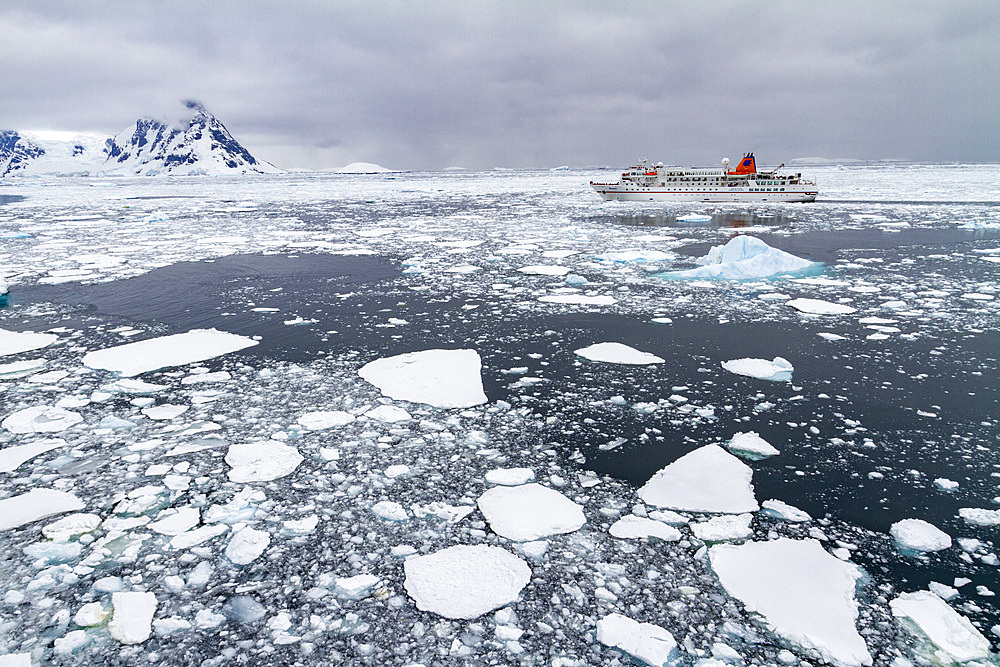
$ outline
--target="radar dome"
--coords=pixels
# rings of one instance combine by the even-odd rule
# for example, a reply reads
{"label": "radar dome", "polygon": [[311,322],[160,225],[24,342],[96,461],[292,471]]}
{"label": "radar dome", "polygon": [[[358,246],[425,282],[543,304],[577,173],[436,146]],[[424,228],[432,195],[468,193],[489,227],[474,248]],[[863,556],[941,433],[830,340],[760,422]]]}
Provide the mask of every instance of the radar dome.
{"label": "radar dome", "polygon": [[721,162],[723,167],[728,167],[730,163],[730,159],[728,157],[724,158],[723,158]]}

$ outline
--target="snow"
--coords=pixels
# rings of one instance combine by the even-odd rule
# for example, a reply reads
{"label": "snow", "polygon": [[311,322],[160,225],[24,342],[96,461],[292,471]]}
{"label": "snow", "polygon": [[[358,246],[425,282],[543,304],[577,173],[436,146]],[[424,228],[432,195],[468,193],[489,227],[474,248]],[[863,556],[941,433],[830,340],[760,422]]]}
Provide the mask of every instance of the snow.
{"label": "snow", "polygon": [[738,235],[722,246],[713,246],[705,256],[696,260],[699,268],[665,273],[667,277],[679,279],[747,280],[766,278],[784,274],[796,273],[815,268],[817,264],[772,247],[759,238],[746,235]]}
{"label": "snow", "polygon": [[752,377],[759,379],[780,382],[790,381],[794,369],[790,362],[781,357],[775,357],[772,361],[756,358],[745,358],[721,362],[724,369],[735,374]]}
{"label": "snow", "polygon": [[68,512],[74,512],[84,508],[84,503],[75,495],[68,492],[51,489],[33,489],[25,493],[0,500],[0,530],[9,530],[51,516]]}
{"label": "snow", "polygon": [[503,469],[495,469],[487,471],[485,478],[488,484],[507,486],[515,486],[525,484],[535,480],[535,474],[533,470],[529,468],[507,468]]}
{"label": "snow", "polygon": [[233,563],[239,565],[246,565],[258,558],[270,544],[270,535],[267,531],[254,529],[248,526],[235,531],[225,549],[225,556]]}
{"label": "snow", "polygon": [[591,345],[587,347],[574,350],[574,353],[592,361],[621,364],[642,365],[663,363],[664,359],[650,353],[640,351],[621,343],[613,342],[605,342]]}
{"label": "snow", "polygon": [[67,445],[66,441],[58,438],[51,438],[36,441],[21,445],[6,447],[0,450],[0,473],[11,472],[15,470],[24,463],[44,453]]}
{"label": "snow", "polygon": [[605,645],[619,649],[645,664],[660,666],[671,664],[675,660],[677,652],[677,644],[670,632],[663,628],[654,624],[636,621],[618,613],[610,613],[597,622],[597,640]]}
{"label": "snow", "polygon": [[351,423],[355,420],[354,415],[343,411],[315,411],[302,414],[296,422],[308,431],[322,430]]}
{"label": "snow", "polygon": [[616,521],[609,529],[609,533],[616,538],[627,539],[654,537],[664,541],[677,541],[682,537],[679,530],[662,522],[643,517],[628,515]]}
{"label": "snow", "polygon": [[454,619],[472,619],[516,601],[521,591],[531,579],[531,571],[525,561],[502,548],[482,545],[457,545],[423,556],[411,557],[404,562],[404,587],[419,609]]}
{"label": "snow", "polygon": [[58,336],[54,334],[27,332],[16,332],[0,328],[0,356],[12,355],[47,347],[58,340]]}
{"label": "snow", "polygon": [[690,527],[694,536],[705,542],[715,542],[741,540],[752,536],[753,532],[751,527],[752,515],[748,513],[739,515],[723,515],[714,517],[703,522],[690,523]]}
{"label": "snow", "polygon": [[944,601],[932,593],[923,591],[904,593],[889,602],[893,615],[907,620],[937,648],[934,654],[935,661],[946,664],[951,661],[963,662],[989,658],[990,642],[972,625],[969,620],[954,610]]}
{"label": "snow", "polygon": [[862,575],[858,567],[841,561],[827,553],[816,539],[796,540],[780,538],[766,542],[751,542],[741,545],[716,545],[709,549],[709,561],[726,591],[741,601],[748,611],[760,613],[767,624],[776,634],[814,654],[822,660],[845,666],[870,665],[873,659],[855,625],[858,615],[858,606],[854,596],[856,583]]}
{"label": "snow", "polygon": [[751,468],[717,445],[707,445],[686,454],[659,471],[638,491],[638,495],[644,502],[660,507],[683,510],[718,513],[738,513],[758,511],[758,506],[751,483],[753,472]]}
{"label": "snow", "polygon": [[270,481],[290,474],[304,459],[295,447],[273,440],[231,445],[224,460],[233,468],[229,471],[229,479],[235,482]]}
{"label": "snow", "polygon": [[910,518],[902,520],[892,524],[889,531],[899,549],[904,552],[930,552],[939,551],[951,547],[952,541],[951,537],[933,525],[923,520]]}
{"label": "snow", "polygon": [[83,364],[91,368],[108,370],[129,377],[155,370],[203,361],[255,346],[258,342],[246,337],[213,329],[196,329],[183,333],[159,337],[90,352],[83,357]]}
{"label": "snow", "polygon": [[47,432],[51,433],[64,431],[74,425],[83,421],[82,416],[78,413],[53,406],[34,406],[13,412],[0,422],[0,426],[13,433],[20,434],[42,433]]}
{"label": "snow", "polygon": [[137,644],[146,641],[151,633],[151,623],[157,607],[157,600],[155,594],[148,592],[117,592],[112,594],[113,616],[108,625],[108,629],[112,638],[123,644]]}
{"label": "snow", "polygon": [[500,486],[489,489],[478,498],[477,504],[493,531],[502,536],[515,541],[530,541],[554,535],[576,531],[586,523],[582,507],[555,490],[535,483],[512,487]]}
{"label": "snow", "polygon": [[367,364],[357,372],[360,376],[381,390],[384,395],[394,399],[426,404],[440,408],[464,408],[478,405],[488,402],[483,389],[481,374],[481,360],[477,351],[469,349],[431,349],[378,359]]}
{"label": "snow", "polygon": [[827,315],[835,315],[848,314],[856,312],[856,308],[842,304],[837,304],[822,300],[807,298],[798,298],[784,302],[788,305],[801,312],[810,314]]}
{"label": "snow", "polygon": [[733,436],[726,444],[726,448],[732,453],[743,456],[751,460],[758,460],[780,454],[778,450],[752,430],[748,432],[737,432]]}

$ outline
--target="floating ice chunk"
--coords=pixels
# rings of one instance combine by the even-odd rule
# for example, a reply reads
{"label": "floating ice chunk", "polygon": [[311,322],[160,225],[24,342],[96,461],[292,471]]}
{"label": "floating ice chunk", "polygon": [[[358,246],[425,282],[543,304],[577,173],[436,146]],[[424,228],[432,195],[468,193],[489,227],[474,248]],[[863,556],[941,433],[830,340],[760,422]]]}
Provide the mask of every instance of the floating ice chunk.
{"label": "floating ice chunk", "polygon": [[959,591],[955,588],[932,580],[928,585],[928,590],[947,602],[952,599],[959,596]]}
{"label": "floating ice chunk", "polygon": [[223,623],[226,619],[225,615],[217,614],[208,609],[200,609],[195,616],[195,626],[204,629],[208,629],[217,627]]}
{"label": "floating ice chunk", "polygon": [[606,616],[597,623],[597,639],[604,645],[620,649],[641,662],[660,667],[671,664],[676,660],[677,645],[672,635],[665,628],[649,623],[641,623],[620,614],[613,613]]}
{"label": "floating ice chunk", "polygon": [[716,542],[746,539],[753,534],[751,527],[752,515],[748,513],[739,515],[723,515],[715,517],[703,522],[698,522],[690,524],[691,529],[696,538],[706,542]]}
{"label": "floating ice chunk", "polygon": [[171,539],[169,544],[171,548],[181,550],[196,546],[214,538],[228,531],[230,526],[222,524],[214,524],[202,526],[175,536]]}
{"label": "floating ice chunk", "polygon": [[751,460],[758,460],[777,455],[780,453],[777,449],[753,431],[748,432],[736,432],[726,445],[726,448],[733,453],[742,456]]}
{"label": "floating ice chunk", "polygon": [[387,521],[391,521],[400,522],[408,520],[409,516],[405,509],[402,505],[395,501],[381,501],[372,506],[371,510],[377,516]]}
{"label": "floating ice chunk", "polygon": [[779,382],[790,381],[794,369],[791,363],[781,357],[776,357],[771,361],[755,358],[748,358],[725,361],[720,364],[724,369],[735,374],[753,377],[759,379]]}
{"label": "floating ice chunk", "polygon": [[192,374],[182,378],[181,383],[183,385],[223,382],[230,380],[232,376],[226,371],[213,372],[197,374]]}
{"label": "floating ice chunk", "polygon": [[314,514],[295,520],[286,520],[282,522],[283,530],[288,533],[294,535],[304,535],[312,533],[319,523],[319,516]]}
{"label": "floating ice chunk", "polygon": [[112,594],[112,603],[114,608],[113,617],[108,626],[112,638],[123,644],[137,644],[145,641],[150,637],[152,619],[157,606],[157,600],[154,594],[149,592],[117,592]]}
{"label": "floating ice chunk", "polygon": [[481,358],[475,350],[467,349],[450,350],[432,349],[378,359],[365,365],[358,372],[362,378],[379,388],[384,395],[394,399],[422,403],[441,408],[457,408],[470,407],[487,402],[481,379]]}
{"label": "floating ice chunk", "polygon": [[933,552],[949,548],[952,544],[951,537],[933,525],[923,520],[917,519],[904,519],[893,524],[890,528],[890,533],[900,550],[904,552]]}
{"label": "floating ice chunk", "polygon": [[0,356],[6,356],[43,348],[50,345],[58,340],[58,336],[54,334],[27,332],[19,332],[11,331],[0,328]]}
{"label": "floating ice chunk", "polygon": [[493,531],[502,536],[515,541],[529,541],[553,535],[576,531],[587,522],[581,507],[551,488],[533,483],[514,487],[499,486],[489,489],[480,496],[477,503]]}
{"label": "floating ice chunk", "polygon": [[134,379],[120,379],[106,385],[102,388],[104,392],[113,393],[118,393],[141,396],[155,394],[167,389],[167,385],[156,384]]}
{"label": "floating ice chunk", "polygon": [[689,519],[671,510],[655,510],[648,513],[648,517],[654,520],[670,525],[678,526],[681,525],[685,525],[689,523]]}
{"label": "floating ice chunk", "polygon": [[599,295],[593,296],[574,294],[555,294],[539,297],[538,300],[542,302],[572,305],[599,306],[608,306],[616,304],[617,300],[611,296]]}
{"label": "floating ice chunk", "polygon": [[272,440],[241,444],[234,444],[229,447],[225,460],[232,468],[228,475],[230,480],[236,482],[270,481],[290,474],[304,460],[295,447]]}
{"label": "floating ice chunk", "polygon": [[571,269],[567,267],[552,265],[535,265],[531,266],[526,266],[518,269],[519,272],[531,275],[563,276],[570,272]]}
{"label": "floating ice chunk", "polygon": [[510,486],[515,486],[525,484],[535,480],[535,474],[533,470],[529,468],[507,468],[505,469],[494,469],[487,472],[485,476],[487,483],[495,485]]}
{"label": "floating ice chunk", "polygon": [[47,361],[43,359],[18,361],[4,364],[0,364],[0,380],[12,380],[26,377],[38,372],[46,366]]}
{"label": "floating ice chunk", "polygon": [[0,425],[12,433],[19,434],[50,432],[60,432],[82,421],[82,416],[78,413],[53,406],[33,406],[12,413],[5,418]]}
{"label": "floating ice chunk", "polygon": [[822,338],[826,340],[833,341],[846,340],[846,337],[841,335],[829,332],[820,332],[816,334]]}
{"label": "floating ice chunk", "polygon": [[621,364],[641,365],[663,363],[664,359],[650,353],[640,351],[621,343],[613,342],[605,342],[574,350],[574,353],[592,361]]}
{"label": "floating ice chunk", "polygon": [[335,579],[335,587],[334,592],[339,597],[354,600],[362,599],[369,596],[381,582],[380,578],[374,575],[368,574],[362,574],[351,577]]}
{"label": "floating ice chunk", "polygon": [[104,608],[100,602],[92,602],[83,605],[76,613],[73,620],[76,625],[83,627],[91,627],[101,624],[108,617],[110,612]]}
{"label": "floating ice chunk", "polygon": [[650,262],[664,261],[672,259],[673,255],[664,251],[650,250],[625,249],[623,250],[609,251],[595,256],[596,260],[603,261],[620,263],[645,261]]}
{"label": "floating ice chunk", "polygon": [[959,483],[955,481],[945,478],[936,478],[933,482],[935,486],[943,491],[950,492],[958,488],[959,488]]}
{"label": "floating ice chunk", "polygon": [[142,413],[151,420],[160,420],[164,421],[173,419],[190,409],[189,405],[180,405],[165,404],[153,407],[147,407],[142,409]]}
{"label": "floating ice chunk", "polygon": [[779,500],[771,499],[761,502],[762,513],[785,521],[794,522],[803,522],[810,521],[811,517],[807,512],[783,502]]}
{"label": "floating ice chunk", "polygon": [[1000,525],[1000,510],[994,510],[975,508],[959,508],[959,516],[970,524],[982,526],[991,526]]}
{"label": "floating ice chunk", "polygon": [[822,300],[805,298],[798,298],[787,301],[786,304],[802,312],[813,314],[827,314],[834,315],[847,314],[856,312],[856,308],[842,304],[837,304]]}
{"label": "floating ice chunk", "polygon": [[966,661],[989,658],[990,642],[972,625],[969,620],[954,610],[944,601],[932,593],[923,591],[903,593],[889,603],[894,616],[906,619],[938,649],[933,656],[935,662],[945,663]]}
{"label": "floating ice chunk", "polygon": [[384,472],[385,476],[390,479],[394,479],[398,477],[408,475],[410,471],[409,466],[402,464],[392,465],[387,467]]}
{"label": "floating ice chunk", "polygon": [[200,511],[191,505],[174,509],[163,510],[153,523],[148,524],[149,529],[163,535],[178,535],[195,527],[200,523]]}
{"label": "floating ice chunk", "polygon": [[386,423],[393,423],[411,420],[412,418],[409,412],[402,408],[397,406],[387,405],[380,405],[371,409],[364,413],[366,417]]}
{"label": "floating ice chunk", "polygon": [[706,255],[695,262],[701,266],[693,269],[662,274],[669,278],[682,279],[748,280],[764,278],[815,269],[818,264],[772,247],[759,238],[746,235],[741,235],[732,239],[725,245],[712,247]]}
{"label": "floating ice chunk", "polygon": [[825,661],[844,666],[872,665],[872,658],[855,626],[858,615],[858,606],[854,596],[856,583],[861,575],[859,568],[836,558],[825,551],[816,540],[779,539],[765,542],[749,542],[740,546],[716,545],[709,549],[710,564],[728,593],[741,601],[748,611],[760,613],[774,632]]}
{"label": "floating ice chunk", "polygon": [[343,411],[316,411],[306,413],[300,416],[297,421],[299,425],[309,431],[322,430],[337,426],[342,426],[353,422],[355,419],[354,415]]}
{"label": "floating ice chunk", "polygon": [[677,541],[682,537],[679,530],[662,522],[632,515],[628,515],[618,520],[610,526],[609,533],[616,538],[628,539],[654,537],[664,541]]}
{"label": "floating ice chunk", "polygon": [[154,370],[202,361],[255,346],[258,342],[246,337],[213,329],[196,329],[184,333],[154,338],[91,352],[83,356],[83,364],[91,368],[108,370],[129,377]]}
{"label": "floating ice chunk", "polygon": [[659,471],[638,491],[639,497],[647,503],[660,507],[701,512],[738,513],[758,511],[758,506],[751,481],[753,472],[751,468],[717,445],[706,445],[683,456]]}
{"label": "floating ice chunk", "polygon": [[45,518],[59,514],[78,511],[84,508],[84,503],[72,493],[50,489],[34,489],[23,494],[6,498],[0,500],[0,530],[9,530]]}
{"label": "floating ice chunk", "polygon": [[0,449],[0,472],[12,472],[25,462],[44,453],[67,445],[66,441],[58,438],[51,438]]}
{"label": "floating ice chunk", "polygon": [[270,534],[266,531],[258,530],[248,526],[235,532],[231,538],[225,550],[226,557],[232,562],[238,565],[247,565],[261,555],[270,543]]}
{"label": "floating ice chunk", "polygon": [[101,524],[101,518],[95,514],[75,513],[64,517],[43,527],[41,531],[46,538],[59,542],[67,541],[73,537],[92,532]]}
{"label": "floating ice chunk", "polygon": [[474,506],[466,505],[461,505],[455,506],[440,502],[435,501],[424,505],[415,504],[411,506],[414,515],[420,518],[436,518],[453,524],[458,522],[476,510]]}
{"label": "floating ice chunk", "polygon": [[264,606],[249,596],[241,595],[230,598],[223,607],[223,613],[227,616],[241,623],[254,623],[258,621],[266,615],[266,610]]}
{"label": "floating ice chunk", "polygon": [[531,578],[531,570],[524,560],[502,548],[478,545],[457,545],[423,556],[411,557],[404,562],[404,587],[419,609],[454,619],[471,619],[514,602]]}

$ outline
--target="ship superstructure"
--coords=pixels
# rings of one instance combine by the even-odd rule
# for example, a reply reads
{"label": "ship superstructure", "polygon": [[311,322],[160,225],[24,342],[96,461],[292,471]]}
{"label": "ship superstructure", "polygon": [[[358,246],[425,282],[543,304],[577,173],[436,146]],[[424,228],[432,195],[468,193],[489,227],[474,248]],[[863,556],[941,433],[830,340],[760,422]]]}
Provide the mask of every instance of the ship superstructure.
{"label": "ship superstructure", "polygon": [[729,158],[722,159],[722,169],[666,167],[661,162],[651,167],[645,157],[622,174],[618,183],[602,183],[591,181],[591,185],[605,200],[638,201],[754,202],[814,202],[818,193],[815,182],[802,179],[801,174],[778,174],[784,163],[771,171],[757,172],[754,153],[747,153],[734,170],[729,170]]}

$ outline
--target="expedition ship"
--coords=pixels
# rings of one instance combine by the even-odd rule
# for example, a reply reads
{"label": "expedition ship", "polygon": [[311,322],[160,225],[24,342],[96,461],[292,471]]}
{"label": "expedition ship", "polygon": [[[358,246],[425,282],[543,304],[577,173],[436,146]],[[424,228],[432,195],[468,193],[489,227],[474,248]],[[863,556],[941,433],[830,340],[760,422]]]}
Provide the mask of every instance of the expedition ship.
{"label": "expedition ship", "polygon": [[591,185],[604,200],[635,201],[757,202],[815,202],[818,192],[815,182],[801,179],[801,174],[777,174],[784,164],[768,172],[757,172],[753,152],[744,156],[735,170],[729,171],[729,158],[722,159],[722,169],[709,169],[665,167],[662,162],[650,167],[644,158],[624,172],[618,183],[602,183],[591,181]]}

